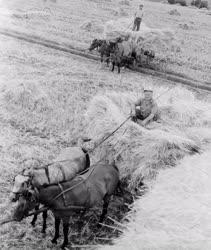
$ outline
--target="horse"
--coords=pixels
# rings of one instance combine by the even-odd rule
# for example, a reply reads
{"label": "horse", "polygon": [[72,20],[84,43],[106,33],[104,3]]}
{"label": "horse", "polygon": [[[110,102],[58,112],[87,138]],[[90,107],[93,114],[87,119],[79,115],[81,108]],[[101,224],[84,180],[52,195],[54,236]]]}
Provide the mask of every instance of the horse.
{"label": "horse", "polygon": [[131,41],[127,40],[129,39],[123,40],[124,39],[120,37],[116,39],[116,42],[113,51],[110,56],[112,64],[112,68],[111,71],[113,72],[115,68],[116,65],[118,69],[118,73],[120,73],[121,66],[122,67],[128,67],[128,69],[131,65],[135,65],[136,59],[136,53],[134,49],[132,48],[131,43]]}
{"label": "horse", "polygon": [[[90,159],[88,154],[86,150],[82,148],[78,147],[70,147],[63,150],[62,151],[52,164],[48,164],[43,167],[32,169],[24,169],[21,174],[18,174],[14,179],[14,185],[12,191],[10,195],[10,200],[13,202],[17,201],[22,193],[30,186],[37,188],[44,186],[46,186],[74,178],[76,174],[78,174],[86,169],[90,167]],[[47,211],[43,211],[43,225],[42,232],[45,233],[46,227]],[[31,222],[32,226],[34,226],[37,219],[37,215],[34,216]],[[36,205],[35,210],[39,210],[39,204]]]}
{"label": "horse", "polygon": [[107,64],[107,66],[109,65],[109,61],[111,52],[112,52],[115,45],[115,43],[100,39],[94,39],[91,44],[89,48],[89,51],[91,51],[95,49],[97,49],[100,54],[101,58],[101,63],[103,63],[104,59],[105,56],[105,60]]}
{"label": "horse", "polygon": [[136,54],[136,63],[142,64],[142,60],[141,60],[143,56],[146,57],[146,63],[149,64],[151,60],[152,61],[155,57],[155,52],[152,50],[146,50],[142,48],[140,49],[139,49],[136,51],[133,52]]}
{"label": "horse", "polygon": [[144,50],[143,54],[147,57],[147,64],[149,64],[149,62],[153,60],[155,57],[155,52],[152,50]]}
{"label": "horse", "polygon": [[55,219],[55,233],[52,242],[56,244],[59,237],[59,228],[61,220],[63,221],[63,230],[64,238],[62,246],[63,250],[68,244],[68,239],[69,221],[71,214],[73,214],[74,209],[86,210],[94,207],[103,201],[103,209],[100,218],[99,223],[102,223],[107,213],[110,198],[114,193],[119,184],[119,172],[114,163],[109,165],[104,163],[100,163],[93,166],[84,174],[80,176],[76,176],[73,180],[45,187],[35,188],[36,189],[30,188],[24,192],[19,199],[13,218],[17,221],[21,221],[29,212],[36,207],[37,203],[41,203],[42,204],[53,212]]}

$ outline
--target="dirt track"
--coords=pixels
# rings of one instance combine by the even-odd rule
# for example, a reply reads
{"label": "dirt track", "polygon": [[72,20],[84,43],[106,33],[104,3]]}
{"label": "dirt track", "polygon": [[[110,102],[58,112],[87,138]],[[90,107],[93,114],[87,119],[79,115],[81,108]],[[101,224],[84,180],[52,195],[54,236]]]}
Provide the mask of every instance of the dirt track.
{"label": "dirt track", "polygon": [[[37,36],[29,35],[12,30],[0,29],[0,34],[6,36],[13,37],[13,38],[40,45],[57,50],[73,54],[94,60],[100,60],[99,56],[94,55],[89,53],[85,50],[79,50],[68,44],[62,43],[60,43],[42,38]],[[134,67],[130,69],[133,71],[148,74],[157,77],[180,83],[194,88],[199,89],[210,91],[211,91],[211,88],[210,83],[204,82],[199,82],[193,79],[189,78],[185,76],[178,76],[177,74],[171,73],[166,73],[150,69],[142,68],[138,67]]]}

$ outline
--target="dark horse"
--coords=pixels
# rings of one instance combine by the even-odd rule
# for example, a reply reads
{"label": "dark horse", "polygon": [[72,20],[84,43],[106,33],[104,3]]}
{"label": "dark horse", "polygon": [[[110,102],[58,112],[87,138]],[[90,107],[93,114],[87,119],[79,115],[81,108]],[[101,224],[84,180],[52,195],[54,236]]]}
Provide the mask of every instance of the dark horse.
{"label": "dark horse", "polygon": [[97,49],[100,54],[101,58],[101,64],[104,60],[104,56],[105,58],[105,62],[106,60],[107,65],[109,65],[109,62],[110,56],[114,49],[115,43],[104,40],[98,39],[94,39],[91,44],[89,50],[90,51],[95,50],[93,49]]}
{"label": "dark horse", "polygon": [[120,37],[116,39],[116,43],[115,44],[112,52],[110,57],[111,59],[112,64],[112,68],[111,71],[113,72],[115,68],[116,65],[117,66],[118,72],[119,74],[120,72],[121,67],[128,67],[128,68],[135,63],[136,59],[136,55],[133,51],[127,55],[125,55],[125,51],[127,51],[126,45],[123,43],[123,39]]}
{"label": "dark horse", "polygon": [[136,63],[138,63],[138,65],[142,65],[143,64],[142,59],[142,57],[145,57],[146,59],[146,63],[149,64],[155,57],[155,52],[152,50],[146,50],[142,48],[141,49],[141,50],[139,54],[137,55],[136,51],[135,53],[134,51],[136,59]]}
{"label": "dark horse", "polygon": [[94,207],[103,201],[103,210],[99,222],[103,221],[106,214],[111,195],[115,192],[119,182],[119,172],[117,168],[114,164],[110,165],[100,164],[92,167],[83,175],[75,177],[73,180],[54,185],[49,186],[38,189],[29,189],[23,193],[19,200],[19,202],[14,214],[14,220],[21,221],[26,216],[28,215],[28,212],[36,207],[37,203],[43,204],[53,212],[55,219],[55,234],[52,243],[57,243],[57,239],[59,238],[59,226],[62,219],[63,223],[63,228],[64,240],[62,246],[64,249],[68,242],[69,219],[74,210],[76,208],[85,210]]}

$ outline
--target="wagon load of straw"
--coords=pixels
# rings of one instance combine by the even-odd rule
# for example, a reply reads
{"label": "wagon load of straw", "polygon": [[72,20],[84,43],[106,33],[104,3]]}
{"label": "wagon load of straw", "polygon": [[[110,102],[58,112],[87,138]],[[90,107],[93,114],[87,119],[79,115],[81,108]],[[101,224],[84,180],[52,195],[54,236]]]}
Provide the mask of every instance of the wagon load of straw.
{"label": "wagon load of straw", "polygon": [[166,50],[170,50],[176,46],[178,46],[172,30],[167,29],[149,28],[146,24],[142,22],[139,31],[132,31],[132,26],[133,20],[129,18],[121,18],[117,20],[112,20],[105,23],[103,37],[104,35],[104,39],[111,41],[115,41],[119,37],[124,38],[128,37],[132,48],[138,53],[141,48],[147,50],[152,50],[157,53],[155,54],[165,52]]}
{"label": "wagon load of straw", "polygon": [[[160,123],[153,122],[149,126],[145,128],[129,120],[117,131],[96,149],[95,156],[96,160],[104,159],[110,161],[114,160],[120,172],[121,179],[126,181],[130,187],[137,186],[139,182],[144,180],[145,182],[153,180],[157,175],[160,169],[172,167],[182,158],[186,155],[198,152],[203,142],[203,133],[196,138],[196,131],[201,131],[200,124],[208,122],[208,112],[204,112],[202,108],[192,95],[190,91],[178,88],[174,88],[159,99],[159,106],[161,110],[161,115],[162,119]],[[87,124],[86,129],[87,136],[99,141],[106,137],[126,119],[130,113],[131,106],[138,97],[137,93],[116,93],[112,92],[101,96],[95,96],[89,105],[86,115]],[[166,89],[157,89],[153,91],[158,95]]]}
{"label": "wagon load of straw", "polygon": [[87,167],[89,167],[89,156],[79,147],[71,147],[64,149],[54,161],[50,164],[43,167],[37,168],[26,169],[24,172],[24,175],[28,175],[32,177],[32,181],[34,186],[39,187],[37,186],[56,184],[60,182],[61,182],[73,179],[76,175],[78,173],[82,171]]}

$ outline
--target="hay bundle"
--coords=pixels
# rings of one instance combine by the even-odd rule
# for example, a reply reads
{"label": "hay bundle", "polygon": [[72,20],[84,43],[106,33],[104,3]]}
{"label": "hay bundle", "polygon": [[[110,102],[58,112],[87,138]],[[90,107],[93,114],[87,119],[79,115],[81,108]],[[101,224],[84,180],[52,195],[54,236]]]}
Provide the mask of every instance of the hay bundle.
{"label": "hay bundle", "polygon": [[99,23],[98,22],[94,22],[90,20],[83,22],[80,26],[81,29],[86,31],[90,31],[88,32],[93,31],[98,33],[102,33],[103,31],[103,26],[99,25]]}
{"label": "hay bundle", "polygon": [[130,223],[125,224],[125,229],[123,234],[119,239],[115,240],[114,245],[105,246],[101,248],[110,250],[131,249],[135,250],[150,249],[158,250],[163,249],[211,249],[211,197],[210,193],[211,185],[210,179],[211,175],[210,160],[211,162],[211,147],[207,151],[202,154],[184,158],[176,168],[162,171],[159,175],[154,186],[147,195],[135,201],[133,209],[127,218]]}
{"label": "hay bundle", "polygon": [[43,185],[56,184],[63,181],[73,179],[76,175],[78,173],[82,171],[87,167],[87,163],[86,156],[83,151],[80,147],[68,147],[70,148],[63,149],[59,156],[55,159],[53,164],[49,165],[47,168],[48,174],[46,174],[46,169],[41,167],[26,169],[24,172],[24,174],[33,176],[33,184],[38,187]]}
{"label": "hay bundle", "polygon": [[[145,181],[153,179],[157,174],[159,169],[174,166],[178,160],[186,155],[198,151],[198,147],[200,147],[202,142],[198,137],[196,141],[189,130],[191,126],[195,128],[207,122],[210,116],[203,110],[205,104],[201,106],[201,103],[196,101],[191,92],[175,88],[168,92],[166,95],[159,99],[159,104],[163,120],[159,123],[151,123],[146,129],[130,121],[129,121],[111,137],[100,146],[95,152],[96,161],[103,158],[109,161],[115,160],[120,172],[121,179],[125,179],[128,183],[130,187],[136,186],[139,181],[145,179]],[[87,135],[97,141],[101,141],[106,136],[114,130],[129,115],[132,103],[138,98],[136,93],[125,94],[115,93],[108,93],[103,96],[96,96],[91,102],[86,114],[87,126]],[[156,90],[157,96],[165,90],[162,88]],[[190,113],[190,104],[194,108]],[[186,102],[185,107],[181,104]],[[187,97],[189,92],[189,99]]]}
{"label": "hay bundle", "polygon": [[170,15],[181,16],[180,12],[176,9],[173,9],[168,12]]}
{"label": "hay bundle", "polygon": [[7,102],[7,104],[6,108],[10,111],[15,112],[23,110],[28,110],[29,112],[34,111],[40,113],[52,110],[52,106],[53,106],[51,101],[48,97],[46,93],[43,89],[39,83],[28,82],[27,88],[22,84],[17,84],[5,87],[6,91],[1,91],[4,93],[3,97],[6,104]]}

